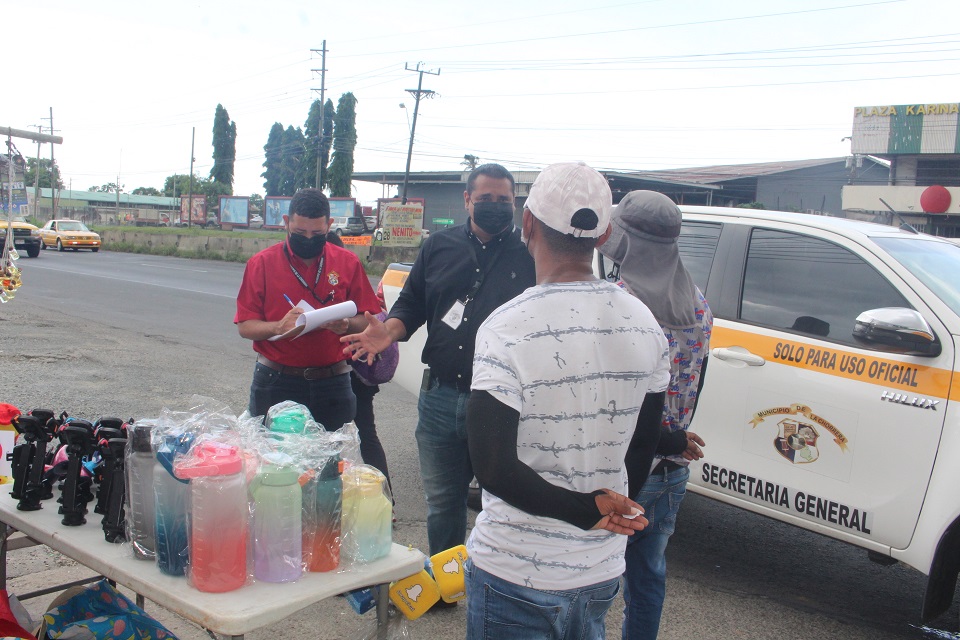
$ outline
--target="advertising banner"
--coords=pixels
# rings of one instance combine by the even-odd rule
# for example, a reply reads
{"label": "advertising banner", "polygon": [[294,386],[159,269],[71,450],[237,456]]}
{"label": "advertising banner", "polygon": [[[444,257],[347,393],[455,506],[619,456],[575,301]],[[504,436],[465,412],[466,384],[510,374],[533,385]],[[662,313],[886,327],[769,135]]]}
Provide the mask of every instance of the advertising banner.
{"label": "advertising banner", "polygon": [[25,216],[29,214],[27,193],[24,183],[24,170],[23,159],[19,156],[15,156],[13,165],[14,169],[13,184],[9,183],[8,155],[0,155],[0,185],[2,185],[2,205],[0,209],[6,213],[12,194],[12,214]]}
{"label": "advertising banner", "polygon": [[291,197],[271,196],[267,196],[264,200],[264,228],[282,228],[284,224],[283,216],[289,214],[289,210]]}
{"label": "advertising banner", "polygon": [[185,225],[192,219],[192,223],[203,225],[206,221],[206,195],[196,194],[192,195],[192,217],[188,211],[191,201],[190,195],[181,195],[181,205],[180,222]]}
{"label": "advertising banner", "polygon": [[386,203],[382,210],[382,226],[383,230],[382,241],[383,246],[402,247],[415,247],[420,245],[422,238],[423,211],[424,207],[422,202],[412,202],[408,200],[407,204],[402,204],[398,201]]}
{"label": "advertising banner", "polygon": [[346,217],[351,217],[355,215],[356,198],[329,198],[330,210],[330,214],[331,218]]}
{"label": "advertising banner", "polygon": [[220,196],[220,218],[221,224],[245,225],[249,225],[248,212],[248,197],[234,196]]}

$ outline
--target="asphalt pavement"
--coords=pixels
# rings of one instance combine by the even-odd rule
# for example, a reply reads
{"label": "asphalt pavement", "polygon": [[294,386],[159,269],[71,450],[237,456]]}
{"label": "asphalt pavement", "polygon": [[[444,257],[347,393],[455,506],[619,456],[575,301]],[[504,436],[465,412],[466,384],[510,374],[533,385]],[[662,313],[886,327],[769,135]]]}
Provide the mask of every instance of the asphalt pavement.
{"label": "asphalt pavement", "polygon": [[[231,318],[243,265],[105,252],[97,254],[43,252],[40,258],[20,261],[24,284],[13,301],[0,306],[0,402],[9,402],[25,410],[41,406],[91,419],[106,415],[140,418],[155,417],[163,408],[188,409],[195,394],[216,398],[240,413],[245,405],[254,360],[249,343],[238,337]],[[707,638],[839,638],[854,640],[920,639],[926,636],[916,626],[925,577],[904,566],[882,567],[869,562],[861,550],[690,494],[684,503],[668,553],[670,575],[661,638],[665,640]],[[416,398],[395,385],[386,384],[375,400],[380,435],[385,445],[398,505],[394,541],[426,550],[425,511],[413,433],[416,422]],[[343,598],[332,598],[293,615],[286,623],[247,634],[249,638],[362,638],[372,629],[373,615],[357,616]],[[43,546],[8,553],[8,585],[11,593],[22,593],[90,574],[88,570]],[[461,638],[466,633],[464,605],[427,614],[419,620],[395,625],[391,638]],[[208,638],[204,631],[149,603],[147,609],[182,639]],[[622,602],[619,598],[607,616],[607,640],[619,638]],[[957,603],[935,623],[942,630],[957,632]],[[45,609],[53,595],[29,600],[26,606],[36,615]]]}

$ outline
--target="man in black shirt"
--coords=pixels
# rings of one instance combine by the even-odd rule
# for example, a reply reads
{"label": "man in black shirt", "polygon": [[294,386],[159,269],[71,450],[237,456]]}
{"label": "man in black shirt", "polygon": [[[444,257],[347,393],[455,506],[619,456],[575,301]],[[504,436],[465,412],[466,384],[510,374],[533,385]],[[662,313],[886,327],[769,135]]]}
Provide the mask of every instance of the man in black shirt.
{"label": "man in black shirt", "polygon": [[354,358],[371,358],[395,341],[405,340],[425,323],[428,333],[421,359],[430,369],[425,376],[418,403],[419,419],[416,432],[423,484],[428,507],[427,528],[431,555],[465,542],[468,486],[473,476],[466,438],[465,415],[472,375],[476,331],[491,312],[535,283],[534,263],[514,224],[515,185],[512,174],[499,164],[485,164],[470,172],[463,201],[470,217],[466,224],[431,234],[424,244],[404,286],[385,323],[372,318],[365,332],[340,338]]}

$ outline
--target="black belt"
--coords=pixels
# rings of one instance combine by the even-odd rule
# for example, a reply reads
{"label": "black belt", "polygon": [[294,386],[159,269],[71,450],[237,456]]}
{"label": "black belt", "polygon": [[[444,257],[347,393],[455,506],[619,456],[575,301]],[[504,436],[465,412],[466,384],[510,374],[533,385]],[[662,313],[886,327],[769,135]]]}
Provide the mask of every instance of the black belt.
{"label": "black belt", "polygon": [[684,467],[682,465],[667,459],[661,459],[659,463],[654,468],[651,474],[662,473],[666,474]]}
{"label": "black belt", "polygon": [[446,380],[433,376],[439,385],[443,386],[454,387],[461,393],[469,393],[471,389],[471,380],[464,381],[461,379]]}
{"label": "black belt", "polygon": [[346,361],[341,361],[332,365],[321,367],[294,367],[283,365],[268,359],[262,355],[258,355],[257,362],[284,375],[299,377],[309,380],[313,380],[324,379],[347,373],[352,369]]}

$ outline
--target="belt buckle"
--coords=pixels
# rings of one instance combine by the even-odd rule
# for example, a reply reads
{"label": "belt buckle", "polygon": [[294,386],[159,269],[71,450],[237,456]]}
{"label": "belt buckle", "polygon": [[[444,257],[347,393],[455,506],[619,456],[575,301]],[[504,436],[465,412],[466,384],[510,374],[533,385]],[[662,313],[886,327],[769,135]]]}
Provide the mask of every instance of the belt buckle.
{"label": "belt buckle", "polygon": [[317,380],[329,377],[327,368],[323,367],[309,367],[303,369],[303,378],[307,380]]}

